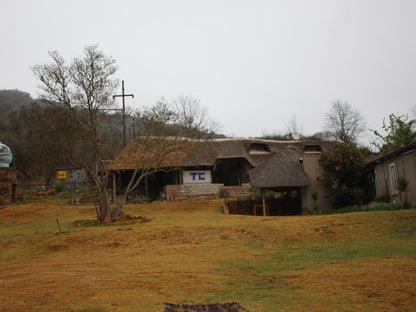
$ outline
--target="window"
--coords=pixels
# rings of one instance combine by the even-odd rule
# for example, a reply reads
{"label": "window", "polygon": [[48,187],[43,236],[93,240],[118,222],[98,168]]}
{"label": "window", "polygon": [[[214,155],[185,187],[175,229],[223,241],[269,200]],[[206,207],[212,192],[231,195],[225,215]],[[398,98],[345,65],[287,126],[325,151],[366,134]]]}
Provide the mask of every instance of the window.
{"label": "window", "polygon": [[389,165],[390,178],[391,188],[392,195],[393,193],[394,195],[397,191],[397,179],[395,167],[395,163]]}
{"label": "window", "polygon": [[259,143],[252,143],[250,147],[249,154],[269,154],[270,152],[269,146],[267,144]]}
{"label": "window", "polygon": [[320,145],[305,145],[304,150],[305,153],[310,152],[322,152],[322,149]]}

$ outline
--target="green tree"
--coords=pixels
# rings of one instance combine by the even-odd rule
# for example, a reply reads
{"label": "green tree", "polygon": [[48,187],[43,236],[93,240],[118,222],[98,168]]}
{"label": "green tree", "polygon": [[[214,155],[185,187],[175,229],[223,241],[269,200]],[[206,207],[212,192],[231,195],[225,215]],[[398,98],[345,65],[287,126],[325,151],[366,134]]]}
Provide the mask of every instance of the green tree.
{"label": "green tree", "polygon": [[376,130],[373,130],[374,135],[376,136],[376,141],[375,139],[371,144],[380,150],[380,154],[385,154],[402,147],[412,142],[416,139],[416,132],[415,130],[416,120],[409,120],[408,115],[397,115],[393,113],[389,115],[388,120],[384,118],[382,128],[384,131],[384,135]]}
{"label": "green tree", "polygon": [[359,147],[354,144],[338,144],[323,155],[320,162],[325,171],[318,179],[325,188],[328,194],[333,200],[334,208],[339,208],[359,203],[364,201],[361,191],[365,193],[365,201],[371,200],[371,185],[368,176],[368,170],[366,167],[366,160],[369,155],[369,150],[363,147]]}

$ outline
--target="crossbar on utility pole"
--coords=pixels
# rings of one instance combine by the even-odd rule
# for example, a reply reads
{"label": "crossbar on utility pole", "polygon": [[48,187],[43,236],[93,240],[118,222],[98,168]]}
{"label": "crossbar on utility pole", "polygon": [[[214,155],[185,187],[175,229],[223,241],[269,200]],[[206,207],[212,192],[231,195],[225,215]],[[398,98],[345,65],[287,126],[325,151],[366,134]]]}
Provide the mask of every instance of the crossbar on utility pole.
{"label": "crossbar on utility pole", "polygon": [[123,125],[123,138],[124,148],[127,144],[126,137],[126,125],[125,118],[126,120],[125,108],[125,97],[130,97],[134,98],[134,95],[132,94],[125,94],[124,89],[124,80],[122,80],[122,94],[120,95],[113,95],[113,99],[115,99],[117,97],[122,97],[122,103],[123,107],[122,107]]}

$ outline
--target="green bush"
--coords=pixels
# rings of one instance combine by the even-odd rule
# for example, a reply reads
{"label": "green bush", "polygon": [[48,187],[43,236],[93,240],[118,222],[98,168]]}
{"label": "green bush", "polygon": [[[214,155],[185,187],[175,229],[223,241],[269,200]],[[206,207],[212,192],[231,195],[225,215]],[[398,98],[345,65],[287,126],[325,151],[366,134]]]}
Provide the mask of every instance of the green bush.
{"label": "green bush", "polygon": [[338,144],[321,156],[320,163],[326,171],[316,179],[323,185],[328,195],[332,198],[333,208],[338,209],[342,209],[351,205],[367,203],[372,200],[371,182],[369,178],[369,169],[366,165],[366,160],[370,153],[367,148],[360,147],[354,144]]}
{"label": "green bush", "polygon": [[64,191],[64,189],[65,189],[63,184],[61,182],[57,182],[54,186],[54,188],[56,193],[60,193]]}
{"label": "green bush", "polygon": [[408,209],[414,207],[410,202],[407,202],[407,205],[402,205],[404,204],[400,202],[384,203],[374,202],[367,205],[356,205],[350,206],[332,211],[332,213],[338,214],[339,213],[361,212],[364,211],[374,211],[395,210]]}
{"label": "green bush", "polygon": [[408,191],[408,181],[406,177],[404,176],[400,176],[397,180],[397,184],[399,192],[402,193]]}
{"label": "green bush", "polygon": [[318,192],[315,190],[313,190],[310,195],[314,202],[314,206],[313,208],[314,212],[315,210],[319,210],[319,209],[316,203],[318,199]]}

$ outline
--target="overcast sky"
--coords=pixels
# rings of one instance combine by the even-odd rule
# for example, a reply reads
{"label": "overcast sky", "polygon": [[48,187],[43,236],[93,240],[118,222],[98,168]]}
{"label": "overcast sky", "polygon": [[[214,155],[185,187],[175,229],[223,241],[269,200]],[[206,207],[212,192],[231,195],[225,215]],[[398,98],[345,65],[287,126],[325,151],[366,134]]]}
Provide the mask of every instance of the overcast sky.
{"label": "overcast sky", "polygon": [[141,1],[75,0],[69,1],[47,0],[0,0],[0,89],[17,89],[28,92],[34,97],[38,96],[37,83],[30,66],[50,62],[48,51],[58,50],[68,61],[81,54],[85,46],[95,44],[108,55],[115,59],[119,67],[118,78],[125,81],[126,93],[134,93],[135,99],[127,99],[127,103],[135,108],[152,105],[162,96],[169,100],[184,94],[198,98],[203,106],[207,107],[211,117],[220,123],[224,134],[237,137],[251,137],[278,132],[284,132],[294,115],[303,134],[312,134],[322,130],[325,113],[332,102],[338,99],[349,102],[366,117],[369,128],[380,129],[383,118],[392,113],[410,113],[416,101],[416,0],[251,0],[163,0]]}

